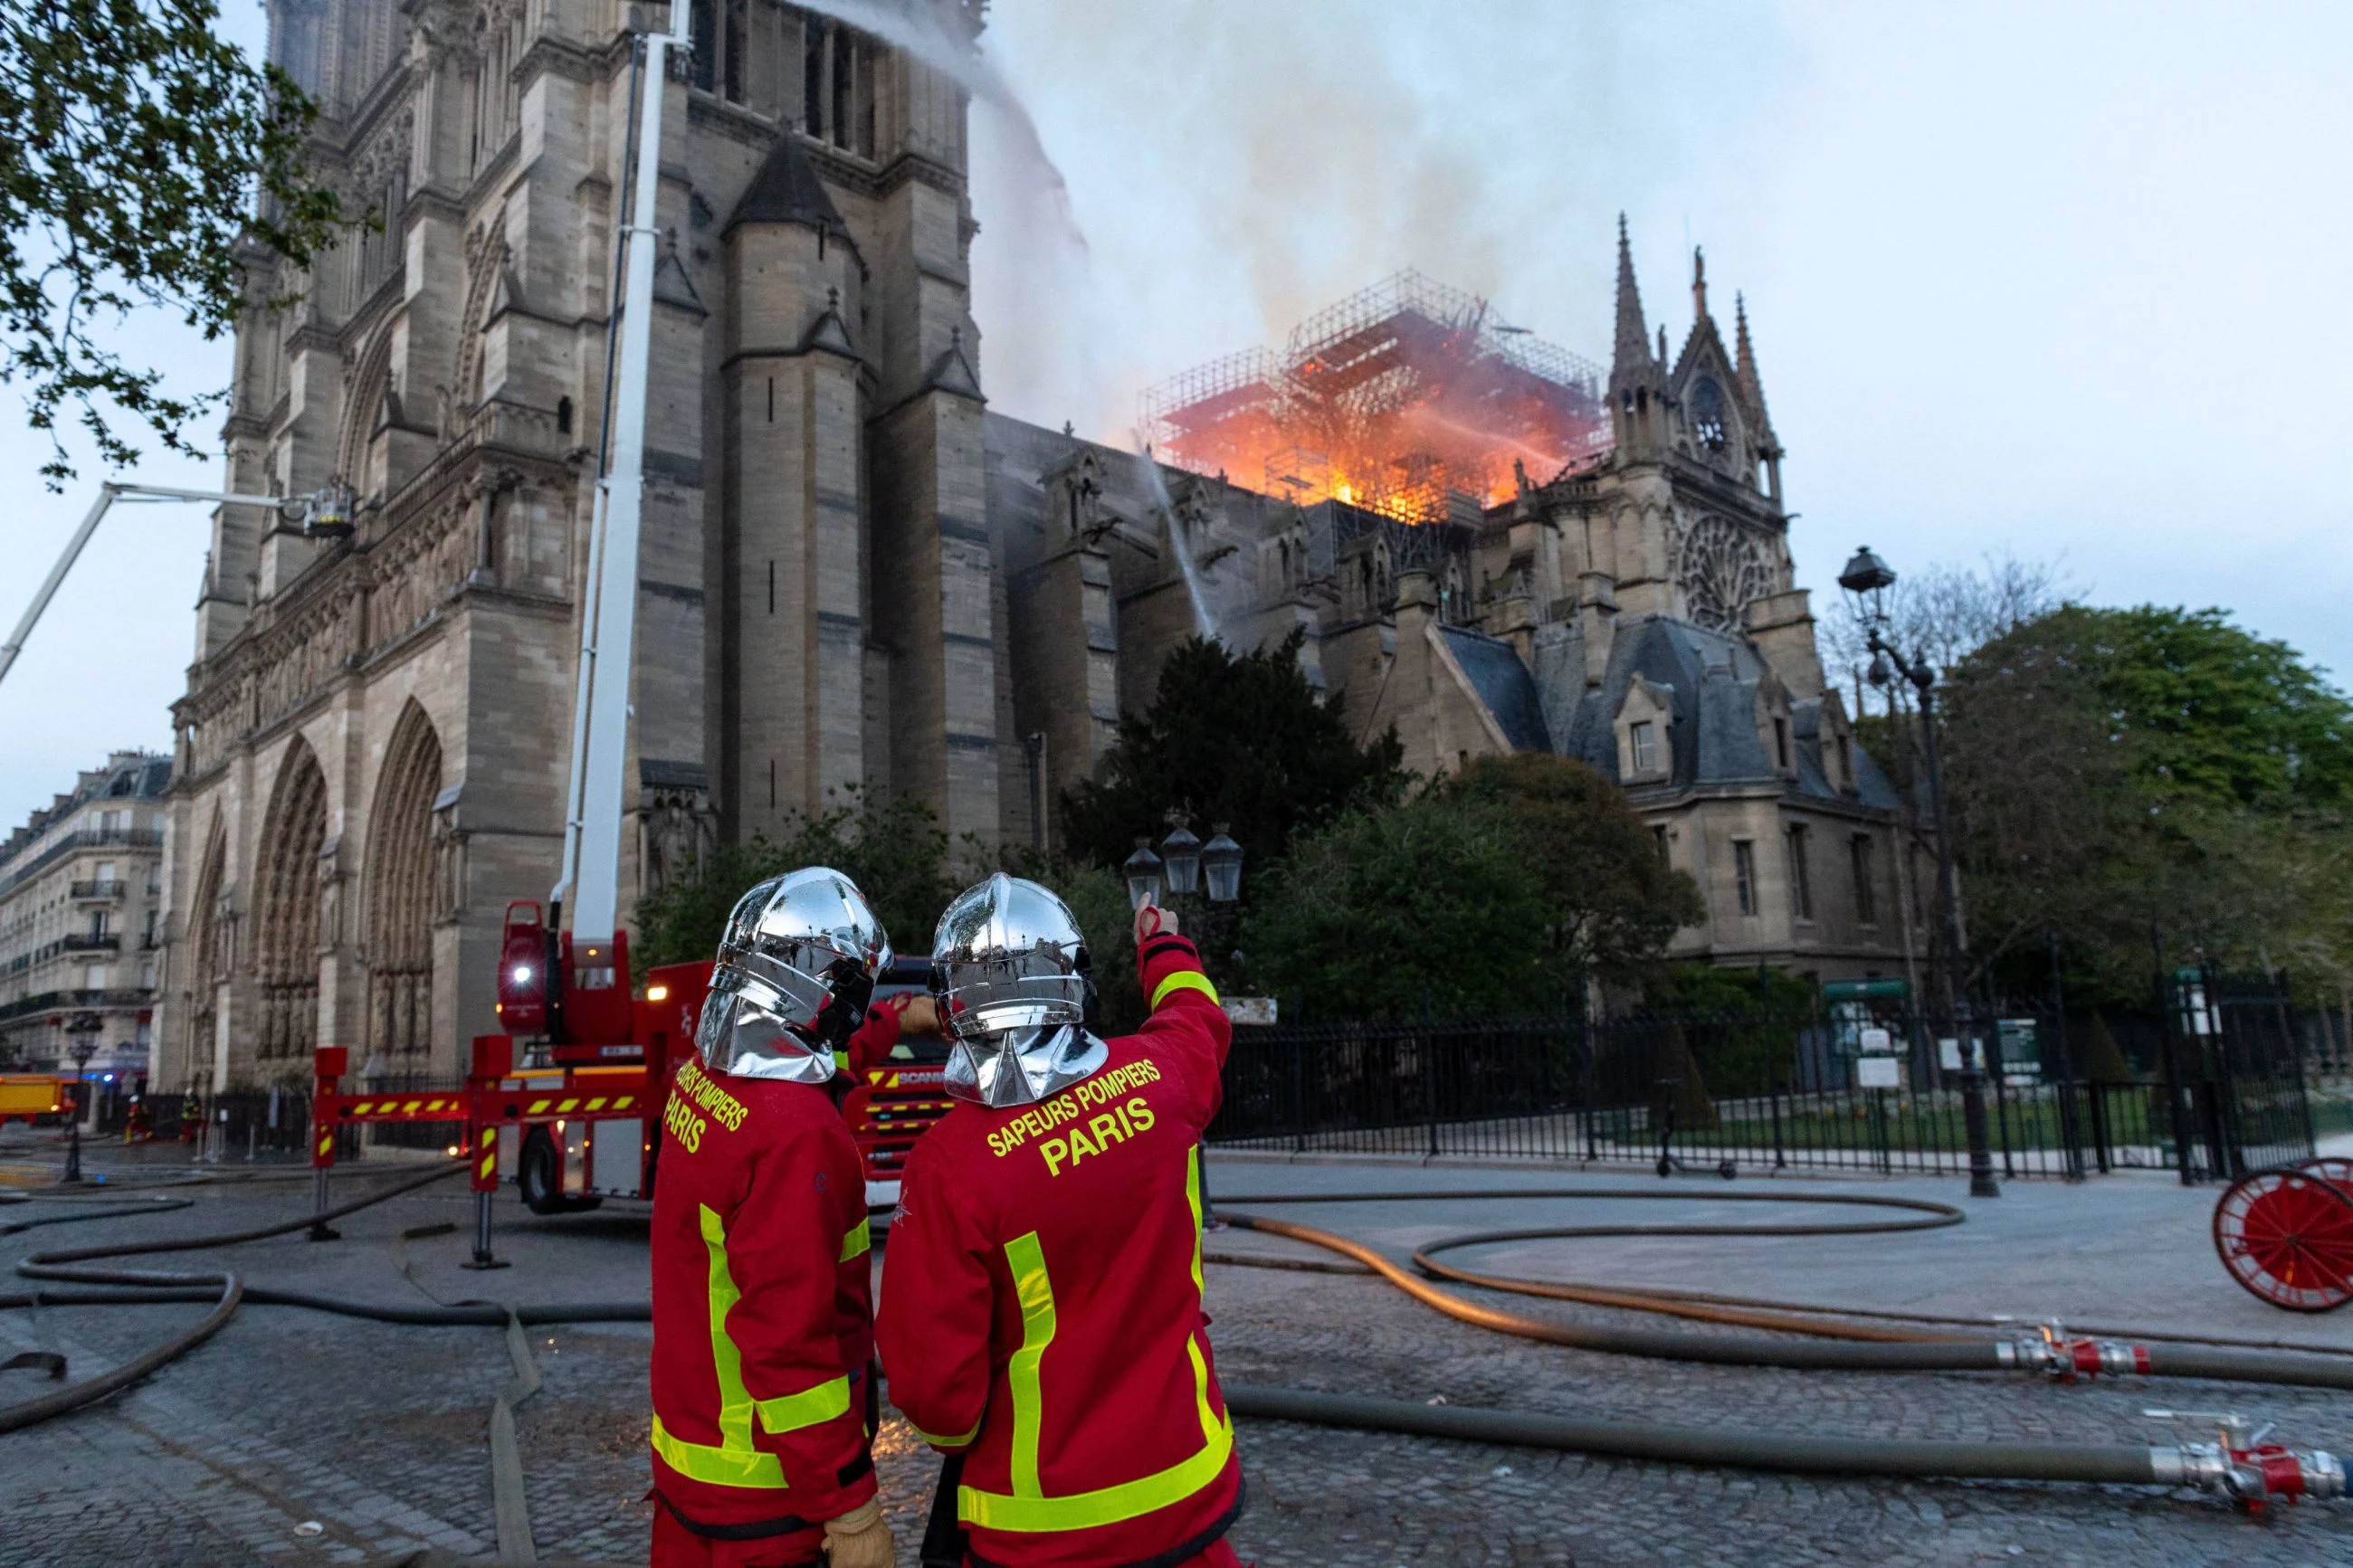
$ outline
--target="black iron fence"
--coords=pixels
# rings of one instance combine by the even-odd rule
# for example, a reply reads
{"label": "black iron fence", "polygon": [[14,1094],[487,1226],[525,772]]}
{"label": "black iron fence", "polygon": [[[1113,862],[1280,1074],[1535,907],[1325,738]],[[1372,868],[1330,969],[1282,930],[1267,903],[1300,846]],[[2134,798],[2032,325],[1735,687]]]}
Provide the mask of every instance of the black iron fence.
{"label": "black iron fence", "polygon": [[2207,1036],[2151,1021],[2149,1077],[2119,1050],[2103,1053],[2110,1076],[2095,1076],[2080,1022],[2024,1013],[1945,1031],[1900,1016],[1849,1023],[1681,1016],[1341,1025],[1237,1030],[1211,1142],[1228,1147],[1281,1151],[1631,1163],[1705,1170],[1801,1168],[1958,1173],[1969,1164],[1962,1092],[1965,1065],[1980,1063],[1994,1166],[2003,1176],[2075,1176],[2127,1168],[2169,1169],[2192,1181],[2310,1155],[2315,1124],[2294,1016],[2276,1000],[2232,999],[2222,990]]}

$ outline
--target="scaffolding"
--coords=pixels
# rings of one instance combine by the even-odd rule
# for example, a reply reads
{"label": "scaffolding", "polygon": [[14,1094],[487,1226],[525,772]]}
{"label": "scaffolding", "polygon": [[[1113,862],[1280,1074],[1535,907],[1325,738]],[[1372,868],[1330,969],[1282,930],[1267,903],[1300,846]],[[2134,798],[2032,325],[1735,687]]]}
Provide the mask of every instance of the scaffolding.
{"label": "scaffolding", "polygon": [[1328,307],[1298,324],[1281,355],[1262,348],[1215,360],[1147,391],[1141,401],[1145,428],[1165,459],[1198,470],[1259,476],[1267,491],[1305,506],[1330,498],[1408,523],[1434,523],[1455,514],[1460,496],[1487,506],[1510,498],[1523,474],[1540,481],[1590,461],[1609,448],[1599,366],[1500,320],[1485,300],[1409,269]]}

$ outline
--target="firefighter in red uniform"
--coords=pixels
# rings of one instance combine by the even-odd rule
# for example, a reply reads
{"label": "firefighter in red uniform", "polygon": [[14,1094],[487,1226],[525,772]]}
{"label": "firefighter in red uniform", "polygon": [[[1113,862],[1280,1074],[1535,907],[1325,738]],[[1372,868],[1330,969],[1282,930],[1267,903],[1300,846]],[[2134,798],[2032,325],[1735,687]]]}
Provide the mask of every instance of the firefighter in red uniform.
{"label": "firefighter in red uniform", "polygon": [[1152,1015],[1138,1034],[1104,1042],[1082,1027],[1086,955],[1070,910],[1044,887],[998,874],[950,904],[934,940],[933,986],[943,1023],[956,1042],[946,1070],[947,1091],[963,1101],[913,1148],[891,1231],[877,1336],[892,1402],[934,1448],[964,1455],[955,1500],[969,1563],[984,1568],[1230,1568],[1238,1560],[1223,1537],[1244,1506],[1231,1426],[1215,1375],[1202,1308],[1201,1197],[1195,1145],[1217,1109],[1230,1027],[1193,947],[1150,905],[1137,913],[1138,967]]}
{"label": "firefighter in red uniform", "polygon": [[824,1550],[835,1568],[891,1568],[895,1548],[877,1502],[871,1449],[872,1397],[869,1232],[862,1164],[831,1091],[841,1063],[886,1054],[898,1037],[899,1012],[868,1005],[874,979],[890,957],[882,929],[860,892],[839,872],[813,868],[759,885],[733,910],[697,1032],[698,1054],[679,1069],[667,1102],[652,1224],[655,1568],[771,1568],[816,1563]]}

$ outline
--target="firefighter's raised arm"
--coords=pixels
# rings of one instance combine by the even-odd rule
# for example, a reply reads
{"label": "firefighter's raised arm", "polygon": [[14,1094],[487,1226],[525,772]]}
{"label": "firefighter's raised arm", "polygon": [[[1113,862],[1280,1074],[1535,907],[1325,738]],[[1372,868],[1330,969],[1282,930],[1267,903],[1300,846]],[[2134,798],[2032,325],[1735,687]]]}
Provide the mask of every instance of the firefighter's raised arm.
{"label": "firefighter's raised arm", "polygon": [[1134,929],[1139,983],[1152,1015],[1137,1033],[1181,1063],[1198,1101],[1198,1126],[1205,1127],[1221,1101],[1221,1071],[1231,1043],[1231,1025],[1202,968],[1198,948],[1178,931],[1176,916],[1148,903],[1136,911]]}

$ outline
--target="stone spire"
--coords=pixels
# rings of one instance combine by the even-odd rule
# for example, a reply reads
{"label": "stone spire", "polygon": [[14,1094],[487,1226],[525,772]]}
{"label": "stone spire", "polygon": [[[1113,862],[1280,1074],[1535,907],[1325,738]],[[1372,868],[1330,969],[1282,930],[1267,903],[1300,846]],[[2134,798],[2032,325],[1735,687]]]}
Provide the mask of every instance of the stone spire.
{"label": "stone spire", "polygon": [[1652,367],[1648,333],[1631,259],[1625,216],[1621,212],[1619,221],[1616,297],[1616,331],[1612,384],[1637,373],[1648,373]]}
{"label": "stone spire", "polygon": [[1745,310],[1745,297],[1736,293],[1736,377],[1745,400],[1760,422],[1764,421],[1765,402]]}
{"label": "stone spire", "polygon": [[1664,446],[1666,437],[1665,357],[1663,326],[1657,355],[1653,355],[1634,273],[1625,216],[1621,214],[1619,220],[1616,332],[1613,363],[1607,388],[1616,449],[1626,459],[1641,459],[1653,455]]}

